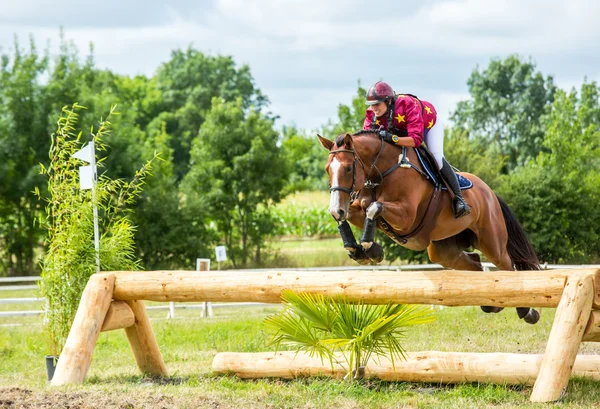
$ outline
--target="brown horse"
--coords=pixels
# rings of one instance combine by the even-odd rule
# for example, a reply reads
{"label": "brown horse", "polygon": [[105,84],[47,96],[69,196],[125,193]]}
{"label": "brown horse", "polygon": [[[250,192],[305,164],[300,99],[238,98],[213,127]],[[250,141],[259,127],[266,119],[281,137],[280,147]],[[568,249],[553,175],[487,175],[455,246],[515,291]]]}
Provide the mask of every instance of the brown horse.
{"label": "brown horse", "polygon": [[[464,198],[471,208],[469,215],[456,219],[453,214],[450,195],[442,192],[427,180],[413,148],[402,148],[382,141],[375,132],[361,131],[354,135],[341,134],[334,141],[318,136],[321,143],[329,152],[326,170],[329,176],[331,194],[329,211],[337,221],[344,245],[350,251],[349,256],[362,264],[380,262],[383,258],[383,249],[373,240],[376,227],[399,244],[411,250],[427,250],[431,261],[451,269],[483,271],[478,254],[464,252],[470,248],[479,249],[499,270],[540,270],[539,261],[522,227],[508,206],[477,176],[466,173],[460,173],[473,182],[473,187],[463,192]],[[532,324],[539,320],[539,313],[532,308],[517,308],[519,317]],[[439,213],[425,217],[434,193],[439,196]],[[347,221],[364,231],[359,244],[357,243]],[[480,307],[486,312],[499,312],[503,308],[495,307]],[[399,160],[404,156],[404,166],[398,166]]]}

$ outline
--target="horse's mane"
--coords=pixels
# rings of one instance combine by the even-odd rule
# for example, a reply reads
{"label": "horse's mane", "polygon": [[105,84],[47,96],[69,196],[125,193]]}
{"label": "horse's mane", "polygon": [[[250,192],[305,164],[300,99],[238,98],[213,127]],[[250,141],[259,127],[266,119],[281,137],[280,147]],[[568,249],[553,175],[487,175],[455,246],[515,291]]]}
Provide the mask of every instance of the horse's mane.
{"label": "horse's mane", "polygon": [[[339,147],[343,145],[344,143],[344,139],[346,135],[346,132],[342,134],[338,135],[335,140],[335,144]],[[376,132],[377,131],[369,130],[361,130],[352,134],[351,136],[359,136],[367,134],[375,134]]]}
{"label": "horse's mane", "polygon": [[358,136],[368,134],[374,134],[377,132],[373,130],[361,130],[356,132],[351,136]]}

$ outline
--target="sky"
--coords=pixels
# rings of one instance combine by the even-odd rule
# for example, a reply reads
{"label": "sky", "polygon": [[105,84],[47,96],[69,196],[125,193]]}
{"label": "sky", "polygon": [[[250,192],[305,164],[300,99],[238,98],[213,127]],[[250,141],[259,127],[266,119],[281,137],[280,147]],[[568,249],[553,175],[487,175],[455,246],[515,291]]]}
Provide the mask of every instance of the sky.
{"label": "sky", "polygon": [[84,57],[93,42],[96,67],[110,69],[121,74],[151,76],[162,62],[169,60],[172,50],[193,47],[209,55],[231,55],[238,65],[249,65],[257,86],[270,98],[272,113],[280,116],[276,125],[293,125],[306,130],[317,130],[328,121],[337,119],[338,104],[350,104],[359,83],[365,88],[379,79],[386,81],[398,92],[415,94],[434,103],[442,120],[446,120],[458,101],[468,98],[467,80],[474,69],[485,69],[491,60],[514,54],[533,60],[544,75],[552,75],[557,85],[563,88],[579,87],[583,80],[600,81],[600,0],[422,0],[418,1],[298,0],[172,0],[153,5],[147,0],[110,0],[96,1],[74,0],[0,0],[0,53],[11,52],[15,34],[24,45],[32,34],[39,48],[44,48],[49,41],[51,51],[57,48],[60,26],[64,29],[65,37],[75,43]]}

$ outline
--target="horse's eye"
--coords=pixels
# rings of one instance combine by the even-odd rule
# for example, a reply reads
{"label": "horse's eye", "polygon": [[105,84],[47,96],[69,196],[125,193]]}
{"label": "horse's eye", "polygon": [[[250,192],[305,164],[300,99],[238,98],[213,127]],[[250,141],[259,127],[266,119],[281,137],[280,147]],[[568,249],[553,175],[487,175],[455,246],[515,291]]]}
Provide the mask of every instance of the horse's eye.
{"label": "horse's eye", "polygon": [[345,170],[348,174],[349,173],[352,171],[352,167],[351,165],[347,165],[345,168]]}

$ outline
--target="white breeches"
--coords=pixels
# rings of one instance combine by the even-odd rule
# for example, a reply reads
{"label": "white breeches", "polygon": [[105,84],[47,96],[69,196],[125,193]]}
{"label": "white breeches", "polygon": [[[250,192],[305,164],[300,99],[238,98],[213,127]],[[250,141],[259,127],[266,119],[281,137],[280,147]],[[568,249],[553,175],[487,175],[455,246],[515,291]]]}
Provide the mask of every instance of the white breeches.
{"label": "white breeches", "polygon": [[444,165],[442,160],[444,156],[443,152],[444,142],[444,130],[442,121],[438,118],[434,126],[430,129],[425,137],[424,141],[426,144],[428,149],[432,154],[436,160],[439,168],[440,168]]}

